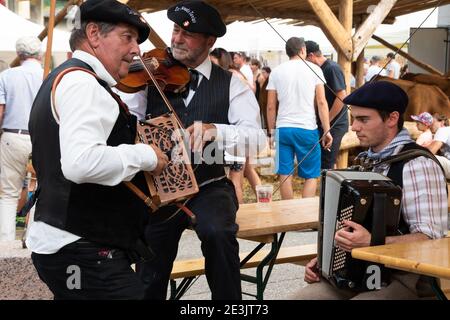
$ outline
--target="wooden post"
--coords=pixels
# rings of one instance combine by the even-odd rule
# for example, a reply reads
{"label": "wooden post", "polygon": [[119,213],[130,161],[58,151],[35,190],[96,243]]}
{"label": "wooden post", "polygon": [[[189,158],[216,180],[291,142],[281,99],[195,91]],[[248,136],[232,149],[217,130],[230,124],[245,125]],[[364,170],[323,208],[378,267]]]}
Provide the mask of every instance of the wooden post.
{"label": "wooden post", "polygon": [[[345,31],[347,36],[351,38],[352,25],[353,5],[352,0],[340,0],[339,13],[339,20],[343,27]],[[342,69],[345,79],[346,86],[346,90],[347,94],[350,93],[351,67],[351,59],[340,51],[338,53],[338,62]],[[336,165],[338,169],[339,168],[347,168],[348,164],[348,150],[341,150],[339,153]]]}
{"label": "wooden post", "polygon": [[364,55],[365,51],[363,49],[356,60],[356,74],[355,79],[356,77],[356,88],[358,88],[362,86],[365,82],[364,73]]}
{"label": "wooden post", "polygon": [[355,33],[353,37],[353,59],[356,59],[367,44],[370,38],[373,34],[378,26],[382,23],[396,2],[396,0],[381,0],[370,15],[369,15]]}
{"label": "wooden post", "polygon": [[53,34],[55,23],[55,22],[56,0],[51,0],[50,5],[49,19],[48,26],[47,46],[45,55],[44,66],[44,79],[46,78],[50,71],[50,66],[52,58],[52,48]]}
{"label": "wooden post", "polygon": [[337,45],[339,49],[348,59],[352,59],[352,40],[350,35],[348,35],[346,31],[334,14],[327,4],[324,0],[307,0],[311,7],[314,12],[317,16],[322,29],[332,43]]}
{"label": "wooden post", "polygon": [[[352,26],[353,4],[351,0],[340,0],[339,15],[339,20],[345,30],[347,36],[351,39]],[[346,55],[339,51],[338,58],[338,62],[341,67],[344,74],[346,85],[346,89],[347,93],[350,93],[351,68],[351,58],[349,59]]]}
{"label": "wooden post", "polygon": [[160,49],[164,49],[168,46],[166,44],[153,28],[148,24],[151,30],[149,36],[149,40],[155,47],[156,48]]}
{"label": "wooden post", "polygon": [[397,47],[391,44],[379,37],[375,35],[372,35],[372,38],[379,42],[390,49],[402,56],[406,58],[410,62],[414,64],[428,72],[441,76],[444,76],[444,74],[438,70],[431,66],[423,62],[422,62],[403,51],[398,49]]}
{"label": "wooden post", "polygon": [[[356,60],[355,80],[355,84],[356,88],[358,88],[362,86],[365,82],[364,61],[365,49],[363,48],[358,56]],[[363,20],[360,18],[355,24],[355,28],[357,28],[358,29]]]}

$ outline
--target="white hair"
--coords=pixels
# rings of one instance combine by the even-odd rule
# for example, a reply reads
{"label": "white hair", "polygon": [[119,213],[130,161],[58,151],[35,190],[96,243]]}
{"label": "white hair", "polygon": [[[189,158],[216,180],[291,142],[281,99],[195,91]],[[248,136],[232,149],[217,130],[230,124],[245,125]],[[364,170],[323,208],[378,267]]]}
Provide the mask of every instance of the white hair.
{"label": "white hair", "polygon": [[17,54],[21,57],[39,57],[41,53],[41,49],[42,43],[37,37],[31,36],[26,36],[18,39],[16,43],[16,50]]}

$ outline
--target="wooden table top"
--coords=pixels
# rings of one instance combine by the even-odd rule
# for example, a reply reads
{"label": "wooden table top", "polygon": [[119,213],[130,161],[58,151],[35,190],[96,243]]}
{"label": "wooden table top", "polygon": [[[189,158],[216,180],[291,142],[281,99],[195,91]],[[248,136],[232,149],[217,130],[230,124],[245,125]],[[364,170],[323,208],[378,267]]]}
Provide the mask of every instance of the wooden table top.
{"label": "wooden table top", "polygon": [[426,240],[369,247],[352,249],[352,257],[360,259],[383,264],[389,267],[406,271],[442,278],[450,279],[450,238],[443,238],[434,240]]}
{"label": "wooden table top", "polygon": [[270,203],[270,211],[261,211],[256,203],[248,204],[241,204],[237,214],[237,223],[239,226],[238,237],[243,238],[268,235],[282,232],[302,230],[312,228],[317,228],[318,224],[319,210],[319,197],[298,199],[276,201]]}

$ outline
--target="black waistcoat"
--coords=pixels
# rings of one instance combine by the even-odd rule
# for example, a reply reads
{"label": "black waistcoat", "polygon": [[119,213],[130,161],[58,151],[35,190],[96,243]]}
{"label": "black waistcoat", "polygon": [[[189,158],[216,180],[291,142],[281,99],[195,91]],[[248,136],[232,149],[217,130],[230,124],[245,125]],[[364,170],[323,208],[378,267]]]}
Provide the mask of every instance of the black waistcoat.
{"label": "black waistcoat", "polygon": [[[174,93],[166,93],[168,98],[185,128],[189,127],[195,121],[201,121],[205,123],[229,124],[228,115],[230,97],[229,92],[231,77],[231,73],[222,69],[214,64],[212,64],[212,69],[209,81],[205,76],[202,80],[188,106],[186,107],[180,94]],[[206,158],[206,162],[197,166],[195,157],[192,157],[192,161],[195,172],[196,179],[199,184],[209,179],[219,177],[225,175],[223,163],[223,150],[218,150],[216,142],[205,147],[205,151],[202,157]],[[156,117],[169,111],[156,89],[153,87],[149,87],[147,113],[154,117]],[[214,159],[215,163],[210,162]],[[210,150],[216,151],[211,153]]]}
{"label": "black waistcoat", "polygon": [[[52,114],[50,100],[51,87],[57,75],[64,70],[71,67],[80,67],[93,71],[88,65],[77,59],[71,59],[54,70],[44,82],[39,91],[33,104],[30,116],[29,127],[32,144],[32,159],[39,185],[39,191],[36,206],[35,219],[95,242],[126,249],[132,248],[142,233],[147,218],[145,205],[130,191],[121,183],[115,186],[106,186],[88,183],[77,184],[65,179],[61,169],[61,158],[59,134],[59,127]],[[106,145],[117,146],[121,144],[134,144],[136,129],[136,118],[128,114],[125,109],[116,104],[110,108],[119,108],[120,112]],[[138,173],[132,181],[146,191],[142,173]],[[110,93],[108,85],[103,80],[98,80],[100,84]],[[80,103],[89,103],[89,101],[84,101]]]}

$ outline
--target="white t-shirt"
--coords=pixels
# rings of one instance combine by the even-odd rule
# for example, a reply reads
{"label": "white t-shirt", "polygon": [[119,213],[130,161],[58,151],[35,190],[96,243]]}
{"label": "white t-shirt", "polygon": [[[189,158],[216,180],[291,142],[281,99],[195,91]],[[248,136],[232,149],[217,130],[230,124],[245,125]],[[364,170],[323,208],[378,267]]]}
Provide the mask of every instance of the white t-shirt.
{"label": "white t-shirt", "polygon": [[279,107],[276,124],[276,128],[285,127],[294,127],[312,130],[317,128],[317,124],[314,103],[316,86],[325,84],[325,79],[323,73],[320,67],[309,62],[295,59],[285,62],[275,68],[270,75],[267,90],[276,90],[279,103]]}
{"label": "white t-shirt", "polygon": [[245,77],[248,82],[248,83],[252,84],[253,82],[253,73],[249,65],[245,64],[240,68],[240,71]]}
{"label": "white t-shirt", "polygon": [[386,76],[386,72],[380,66],[376,65],[371,65],[369,68],[365,77],[365,81],[368,82],[376,75]]}
{"label": "white t-shirt", "polygon": [[437,131],[434,136],[434,141],[439,141],[443,143],[443,145],[440,149],[441,154],[448,159],[450,159],[450,127],[442,127],[437,130]]}
{"label": "white t-shirt", "polygon": [[386,73],[388,76],[391,70],[393,71],[393,78],[395,79],[399,79],[400,73],[400,65],[397,61],[393,60],[391,60],[391,61],[386,67]]}

